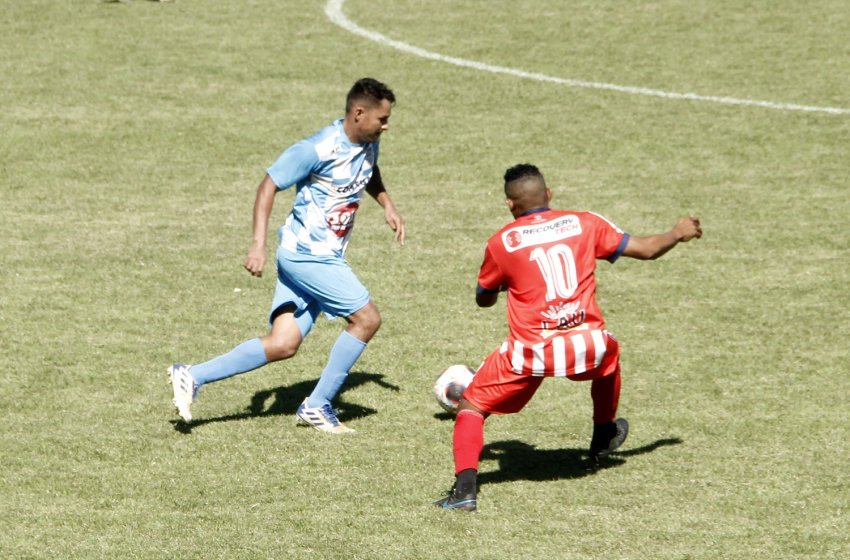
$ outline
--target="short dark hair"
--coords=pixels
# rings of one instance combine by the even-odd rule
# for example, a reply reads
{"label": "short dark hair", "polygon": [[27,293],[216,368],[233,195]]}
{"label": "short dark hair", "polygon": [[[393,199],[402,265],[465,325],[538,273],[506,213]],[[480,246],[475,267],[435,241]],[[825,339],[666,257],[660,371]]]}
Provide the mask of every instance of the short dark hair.
{"label": "short dark hair", "polygon": [[357,81],[348,92],[346,100],[346,113],[348,113],[356,102],[366,100],[375,104],[385,99],[391,103],[395,103],[395,96],[389,87],[377,80],[372,78],[366,77]]}
{"label": "short dark hair", "polygon": [[545,184],[545,180],[539,169],[534,165],[526,163],[515,165],[506,170],[504,177],[505,187],[507,188],[508,184],[518,180],[533,177],[539,177]]}

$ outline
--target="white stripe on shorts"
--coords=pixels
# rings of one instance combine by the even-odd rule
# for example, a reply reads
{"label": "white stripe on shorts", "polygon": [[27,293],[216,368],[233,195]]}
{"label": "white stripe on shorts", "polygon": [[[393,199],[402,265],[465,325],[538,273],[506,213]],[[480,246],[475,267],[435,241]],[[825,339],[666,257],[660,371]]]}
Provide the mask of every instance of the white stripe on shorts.
{"label": "white stripe on shorts", "polygon": [[595,348],[594,368],[599,367],[605,355],[606,351],[606,346],[604,338],[602,331],[598,330],[594,330],[590,332],[594,342]]}
{"label": "white stripe on shorts", "polygon": [[574,373],[578,374],[586,372],[586,344],[582,335],[578,334],[570,337],[572,343],[575,351],[575,356],[574,360],[575,368]]}
{"label": "white stripe on shorts", "polygon": [[523,372],[524,360],[523,352],[524,348],[523,344],[517,341],[514,341],[514,346],[511,363],[512,367],[515,372]]}
{"label": "white stripe on shorts", "polygon": [[544,361],[544,343],[540,343],[532,346],[533,357],[532,358],[532,375],[543,375],[545,366]]}
{"label": "white stripe on shorts", "polygon": [[566,350],[565,339],[561,336],[557,336],[552,340],[552,344],[554,361],[554,376],[566,376]]}

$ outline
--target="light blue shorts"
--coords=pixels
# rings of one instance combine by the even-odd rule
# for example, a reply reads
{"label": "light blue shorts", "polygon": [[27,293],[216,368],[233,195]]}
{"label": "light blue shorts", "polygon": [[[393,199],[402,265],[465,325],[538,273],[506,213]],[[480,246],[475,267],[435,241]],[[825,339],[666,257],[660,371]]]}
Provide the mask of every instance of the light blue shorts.
{"label": "light blue shorts", "polygon": [[321,257],[297,254],[278,248],[277,255],[277,266],[278,278],[270,314],[270,323],[285,305],[295,305],[295,316],[304,337],[315,321],[319,311],[324,312],[329,318],[340,317],[348,317],[364,307],[370,300],[370,294],[343,258],[328,256]]}

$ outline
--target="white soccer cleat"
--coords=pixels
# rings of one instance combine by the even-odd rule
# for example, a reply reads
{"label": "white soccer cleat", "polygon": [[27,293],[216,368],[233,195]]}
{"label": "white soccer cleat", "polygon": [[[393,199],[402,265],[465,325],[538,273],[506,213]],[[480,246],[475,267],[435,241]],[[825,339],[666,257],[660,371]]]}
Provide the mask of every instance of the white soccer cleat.
{"label": "white soccer cleat", "polygon": [[191,405],[197,395],[198,387],[189,370],[190,366],[179,364],[175,364],[168,368],[169,375],[173,391],[173,403],[176,408],[178,415],[186,422],[192,422]]}
{"label": "white soccer cleat", "polygon": [[307,406],[307,399],[305,399],[296,411],[296,416],[299,422],[321,431],[335,434],[350,433],[356,431],[347,427],[339,421],[333,409],[330,404],[326,404],[321,407],[315,408],[311,408]]}

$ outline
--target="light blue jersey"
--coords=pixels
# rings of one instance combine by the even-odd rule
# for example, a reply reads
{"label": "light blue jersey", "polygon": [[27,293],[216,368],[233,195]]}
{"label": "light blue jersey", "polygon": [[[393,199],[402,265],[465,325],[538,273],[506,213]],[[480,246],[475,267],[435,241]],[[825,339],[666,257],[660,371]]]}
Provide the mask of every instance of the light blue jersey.
{"label": "light blue jersey", "polygon": [[343,119],[339,119],[315,134],[293,145],[284,152],[267,171],[280,191],[296,184],[297,190],[292,210],[279,230],[281,248],[292,253],[317,256],[331,256],[342,257],[349,241],[362,192],[370,180],[378,157],[378,143],[353,144],[347,137],[342,126]]}

